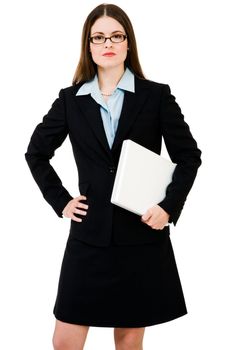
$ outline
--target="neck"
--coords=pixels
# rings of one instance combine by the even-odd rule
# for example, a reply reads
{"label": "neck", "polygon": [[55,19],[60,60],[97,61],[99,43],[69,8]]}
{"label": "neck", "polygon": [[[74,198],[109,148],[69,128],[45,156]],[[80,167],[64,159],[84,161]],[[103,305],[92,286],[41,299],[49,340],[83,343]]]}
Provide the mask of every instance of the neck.
{"label": "neck", "polygon": [[121,78],[124,72],[124,66],[119,66],[117,67],[105,69],[101,67],[98,67],[98,78],[99,86],[100,90],[106,93],[110,93],[114,90]]}

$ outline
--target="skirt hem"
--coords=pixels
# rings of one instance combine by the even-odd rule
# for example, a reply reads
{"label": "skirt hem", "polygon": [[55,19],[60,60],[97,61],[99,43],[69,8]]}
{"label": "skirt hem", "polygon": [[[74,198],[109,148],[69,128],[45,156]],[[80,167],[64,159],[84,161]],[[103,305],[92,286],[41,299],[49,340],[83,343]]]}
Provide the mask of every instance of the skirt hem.
{"label": "skirt hem", "polygon": [[149,321],[145,322],[141,322],[130,324],[126,324],[115,322],[102,322],[96,322],[80,321],[68,320],[55,314],[54,312],[54,315],[56,319],[62,322],[73,324],[86,326],[93,327],[100,327],[121,328],[134,328],[147,327],[156,325],[168,322],[176,319],[186,315],[189,313],[187,311],[171,317],[158,320]]}

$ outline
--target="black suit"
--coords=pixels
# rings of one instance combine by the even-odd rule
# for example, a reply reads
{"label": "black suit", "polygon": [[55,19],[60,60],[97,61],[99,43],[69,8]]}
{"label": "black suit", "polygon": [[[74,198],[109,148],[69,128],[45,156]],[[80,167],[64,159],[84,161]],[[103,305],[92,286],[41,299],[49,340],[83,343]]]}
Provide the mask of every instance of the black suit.
{"label": "black suit", "polygon": [[25,156],[34,178],[48,203],[52,206],[58,216],[62,218],[62,212],[67,203],[73,198],[63,186],[60,179],[49,162],[55,150],[62,144],[68,133],[71,141],[79,175],[79,188],[81,194],[86,195],[89,208],[81,223],[71,220],[71,229],[70,234],[82,241],[98,246],[108,246],[112,233],[115,243],[121,245],[149,243],[159,241],[169,234],[169,227],[165,227],[162,232],[152,229],[146,224],[142,223],[139,216],[112,204],[110,199],[123,139],[130,139],[159,154],[161,150],[161,140],[163,136],[171,160],[177,164],[174,174],[172,183],[168,186],[165,199],[159,205],[170,214],[170,222],[176,224],[201,162],[200,158],[201,152],[192,136],[179,107],[171,93],[168,85],[135,78],[135,93],[125,91],[123,106],[115,138],[112,149],[109,148],[100,113],[100,108],[90,95],[75,96],[81,85],[71,86],[60,90],[59,97],[54,102],[51,108],[40,124],[36,127],[32,136]]}

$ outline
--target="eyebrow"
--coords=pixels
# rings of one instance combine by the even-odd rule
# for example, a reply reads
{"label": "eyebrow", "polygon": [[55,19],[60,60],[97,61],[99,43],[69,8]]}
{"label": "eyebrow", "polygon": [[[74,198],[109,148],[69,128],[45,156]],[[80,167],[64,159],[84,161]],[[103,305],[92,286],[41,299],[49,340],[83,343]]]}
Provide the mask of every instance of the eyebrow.
{"label": "eyebrow", "polygon": [[[105,33],[97,31],[97,32],[92,33],[91,35],[98,34],[96,33],[101,34],[105,35]],[[117,30],[110,33],[113,34],[119,32],[123,33],[121,30]]]}

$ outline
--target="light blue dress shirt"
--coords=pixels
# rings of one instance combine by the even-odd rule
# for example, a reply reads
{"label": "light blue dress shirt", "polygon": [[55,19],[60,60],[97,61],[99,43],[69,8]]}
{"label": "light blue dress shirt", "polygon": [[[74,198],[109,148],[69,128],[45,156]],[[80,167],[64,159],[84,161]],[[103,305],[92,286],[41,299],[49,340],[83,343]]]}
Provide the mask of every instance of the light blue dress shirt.
{"label": "light blue dress shirt", "polygon": [[93,79],[83,84],[76,94],[77,95],[84,95],[91,94],[92,98],[100,105],[100,110],[103,123],[106,135],[110,148],[112,148],[112,146],[116,132],[122,108],[124,97],[124,91],[126,90],[134,93],[135,91],[134,75],[127,67],[117,86],[113,92],[111,96],[108,97],[107,104],[100,92],[97,73]]}

